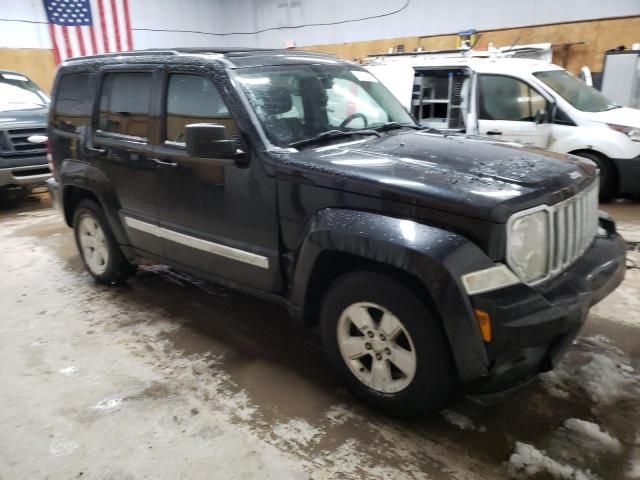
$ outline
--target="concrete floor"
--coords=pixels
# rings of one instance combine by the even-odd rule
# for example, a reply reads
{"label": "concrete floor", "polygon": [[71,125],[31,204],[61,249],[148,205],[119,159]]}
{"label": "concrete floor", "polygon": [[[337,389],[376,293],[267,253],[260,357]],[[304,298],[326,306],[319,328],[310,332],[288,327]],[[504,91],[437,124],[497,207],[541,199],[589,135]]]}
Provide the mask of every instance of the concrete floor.
{"label": "concrete floor", "polygon": [[[623,286],[594,310],[581,335],[558,369],[498,404],[483,407],[469,399],[457,400],[439,415],[419,421],[398,421],[378,414],[352,398],[334,378],[313,335],[294,328],[280,308],[157,266],[145,268],[124,287],[110,288],[96,285],[82,267],[70,231],[44,197],[32,199],[16,210],[0,212],[0,480],[47,478],[136,479],[366,479],[463,479],[546,478],[631,480],[640,478],[640,278],[640,269],[630,270]],[[640,241],[640,205],[623,203],[607,207],[621,222],[621,229],[630,240]],[[629,253],[640,266],[640,253]]]}

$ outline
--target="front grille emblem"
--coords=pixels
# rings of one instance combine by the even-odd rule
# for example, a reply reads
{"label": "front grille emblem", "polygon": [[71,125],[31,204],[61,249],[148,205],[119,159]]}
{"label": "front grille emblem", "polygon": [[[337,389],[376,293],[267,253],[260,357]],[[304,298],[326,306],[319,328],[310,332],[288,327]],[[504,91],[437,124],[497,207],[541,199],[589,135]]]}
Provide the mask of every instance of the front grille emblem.
{"label": "front grille emblem", "polygon": [[29,142],[35,144],[41,144],[47,142],[48,138],[46,135],[32,135],[27,138],[28,143]]}

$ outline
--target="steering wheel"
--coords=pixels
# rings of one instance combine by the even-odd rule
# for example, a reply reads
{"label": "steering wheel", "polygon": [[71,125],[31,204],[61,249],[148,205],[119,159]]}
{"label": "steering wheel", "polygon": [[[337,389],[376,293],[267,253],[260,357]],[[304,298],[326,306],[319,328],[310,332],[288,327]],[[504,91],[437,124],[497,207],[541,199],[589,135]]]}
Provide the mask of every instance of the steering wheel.
{"label": "steering wheel", "polygon": [[368,121],[365,115],[357,112],[350,115],[346,118],[344,120],[339,126],[340,129],[344,129],[347,125],[357,118],[361,118],[363,120],[364,124],[364,128],[367,128],[368,124]]}

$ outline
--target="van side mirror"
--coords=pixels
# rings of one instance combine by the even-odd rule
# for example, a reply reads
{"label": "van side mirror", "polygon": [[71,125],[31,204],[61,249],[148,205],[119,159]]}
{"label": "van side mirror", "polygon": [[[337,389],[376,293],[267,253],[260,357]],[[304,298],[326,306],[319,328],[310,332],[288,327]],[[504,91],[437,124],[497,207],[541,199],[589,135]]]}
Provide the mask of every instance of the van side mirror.
{"label": "van side mirror", "polygon": [[534,119],[535,124],[539,124],[546,123],[548,119],[548,114],[546,110],[539,109],[536,113]]}
{"label": "van side mirror", "polygon": [[220,124],[208,123],[190,124],[185,126],[185,137],[186,149],[189,156],[206,159],[231,159],[235,156],[236,150],[236,143],[233,139],[229,139],[226,132],[226,127]]}
{"label": "van side mirror", "polygon": [[544,109],[539,109],[536,113],[534,117],[534,122],[537,124],[548,123],[552,123],[555,113],[557,107],[556,103],[551,101],[547,101]]}

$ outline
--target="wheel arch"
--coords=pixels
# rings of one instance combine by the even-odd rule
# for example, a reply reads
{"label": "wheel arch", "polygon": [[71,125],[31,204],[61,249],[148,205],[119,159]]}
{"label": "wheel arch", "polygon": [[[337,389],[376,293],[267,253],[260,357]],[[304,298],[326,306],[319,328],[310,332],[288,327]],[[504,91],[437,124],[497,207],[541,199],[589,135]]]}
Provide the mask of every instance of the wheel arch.
{"label": "wheel arch", "polygon": [[319,306],[329,284],[336,278],[348,272],[360,270],[372,270],[394,276],[402,281],[438,314],[461,380],[468,381],[487,374],[488,359],[475,319],[471,303],[459,280],[462,274],[492,266],[493,262],[476,246],[461,236],[438,228],[410,221],[367,212],[356,212],[337,209],[325,209],[316,214],[298,253],[290,295],[291,304],[298,313],[297,317],[307,326],[315,325]]}
{"label": "wheel arch", "polygon": [[90,163],[73,160],[65,160],[60,171],[60,182],[62,186],[62,206],[66,223],[72,227],[74,210],[82,199],[90,199],[94,201],[100,206],[117,241],[122,247],[130,244],[128,237],[119,216],[120,204],[116,193],[111,183],[102,170]]}
{"label": "wheel arch", "polygon": [[405,285],[430,308],[438,314],[438,310],[429,291],[418,277],[391,265],[375,261],[369,258],[335,250],[324,250],[319,254],[314,263],[305,294],[304,303],[305,325],[313,326],[318,323],[319,309],[326,292],[334,281],[340,277],[351,272],[362,271],[374,272],[393,277]]}
{"label": "wheel arch", "polygon": [[620,181],[620,177],[617,165],[605,154],[599,151],[592,148],[580,148],[567,153],[573,155],[578,156],[582,153],[590,154],[599,158],[603,162],[607,164],[613,177],[611,181],[613,183],[612,187],[615,192],[619,189]]}
{"label": "wheel arch", "polygon": [[93,201],[102,207],[101,203],[97,196],[90,190],[72,185],[67,185],[63,187],[62,196],[63,211],[66,224],[70,227],[73,227],[73,219],[75,211],[79,203],[84,199],[88,199]]}

